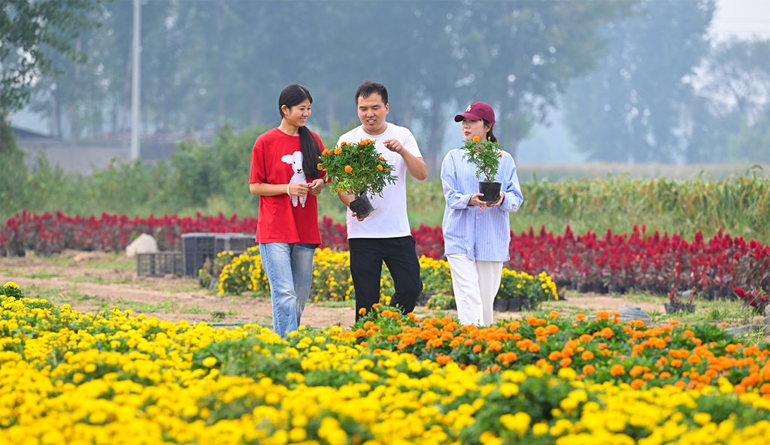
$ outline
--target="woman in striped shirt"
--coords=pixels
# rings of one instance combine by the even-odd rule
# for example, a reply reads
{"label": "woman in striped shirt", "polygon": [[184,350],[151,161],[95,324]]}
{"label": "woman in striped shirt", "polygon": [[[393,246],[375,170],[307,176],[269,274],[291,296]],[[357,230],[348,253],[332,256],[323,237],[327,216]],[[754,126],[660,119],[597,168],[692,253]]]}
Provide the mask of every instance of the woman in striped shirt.
{"label": "woman in striped shirt", "polygon": [[[509,213],[518,210],[523,201],[514,160],[509,153],[503,152],[495,182],[501,182],[500,199],[491,204],[480,200],[479,181],[476,175],[476,166],[463,158],[464,152],[455,148],[447,154],[442,164],[441,176],[446,205],[442,226],[445,243],[445,252],[449,263],[460,323],[484,326],[493,324],[493,303],[500,285],[503,263],[509,260],[510,228]],[[455,122],[462,122],[461,128],[464,139],[471,139],[477,136],[485,140],[498,141],[492,132],[495,122],[495,114],[491,106],[483,102],[474,102],[462,113],[455,116]]]}

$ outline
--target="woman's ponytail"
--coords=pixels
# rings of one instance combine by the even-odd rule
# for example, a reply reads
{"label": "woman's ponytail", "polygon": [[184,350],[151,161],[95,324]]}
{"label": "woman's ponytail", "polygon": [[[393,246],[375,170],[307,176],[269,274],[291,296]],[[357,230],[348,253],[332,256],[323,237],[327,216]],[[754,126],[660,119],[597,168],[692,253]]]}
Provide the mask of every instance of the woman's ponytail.
{"label": "woman's ponytail", "polygon": [[319,177],[318,163],[320,162],[320,147],[316,139],[313,135],[311,131],[304,126],[298,128],[300,140],[300,146],[303,157],[303,168],[306,178],[315,179]]}

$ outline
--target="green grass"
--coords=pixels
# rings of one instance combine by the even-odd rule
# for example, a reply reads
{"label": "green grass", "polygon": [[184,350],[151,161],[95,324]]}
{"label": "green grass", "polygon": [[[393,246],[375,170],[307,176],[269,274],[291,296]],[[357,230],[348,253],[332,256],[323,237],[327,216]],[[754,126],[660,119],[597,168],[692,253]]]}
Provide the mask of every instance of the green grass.
{"label": "green grass", "polygon": [[320,307],[329,308],[355,308],[355,300],[349,300],[347,301],[324,301],[309,303]]}
{"label": "green grass", "polygon": [[41,279],[43,279],[62,276],[62,274],[52,272],[48,272],[42,271],[44,272],[38,272],[26,275],[23,275],[22,278]]}
{"label": "green grass", "polygon": [[73,283],[81,283],[79,282],[102,284],[122,284],[131,283],[133,280],[129,277],[120,277],[109,279],[97,276],[78,276],[73,279]]}

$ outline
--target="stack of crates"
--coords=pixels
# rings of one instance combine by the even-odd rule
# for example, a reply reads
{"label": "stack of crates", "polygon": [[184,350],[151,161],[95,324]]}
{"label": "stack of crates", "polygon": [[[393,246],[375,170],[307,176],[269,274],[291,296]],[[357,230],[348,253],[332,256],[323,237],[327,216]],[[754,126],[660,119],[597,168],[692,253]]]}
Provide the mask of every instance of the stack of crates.
{"label": "stack of crates", "polygon": [[249,247],[254,247],[256,243],[254,234],[229,233],[215,235],[215,248],[217,252],[233,252],[235,255],[246,251]]}
{"label": "stack of crates", "polygon": [[184,271],[184,264],[182,252],[174,251],[162,251],[164,252],[140,253],[137,254],[137,275],[149,277],[163,277],[167,275],[171,275],[182,276]]}
{"label": "stack of crates", "polygon": [[216,234],[212,233],[188,233],[182,235],[182,251],[184,259],[184,276],[197,278],[200,270],[208,259],[212,264],[216,257],[217,253],[216,248]]}

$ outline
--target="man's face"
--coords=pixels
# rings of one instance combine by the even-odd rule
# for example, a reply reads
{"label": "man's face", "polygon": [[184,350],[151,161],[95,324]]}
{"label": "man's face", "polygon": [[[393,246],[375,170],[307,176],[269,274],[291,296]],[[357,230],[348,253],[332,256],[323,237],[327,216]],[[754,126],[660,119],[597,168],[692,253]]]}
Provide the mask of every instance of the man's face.
{"label": "man's face", "polygon": [[358,99],[358,115],[365,132],[372,135],[378,135],[384,132],[386,128],[386,117],[389,111],[389,106],[383,100],[379,93],[373,93],[366,97],[360,96]]}

